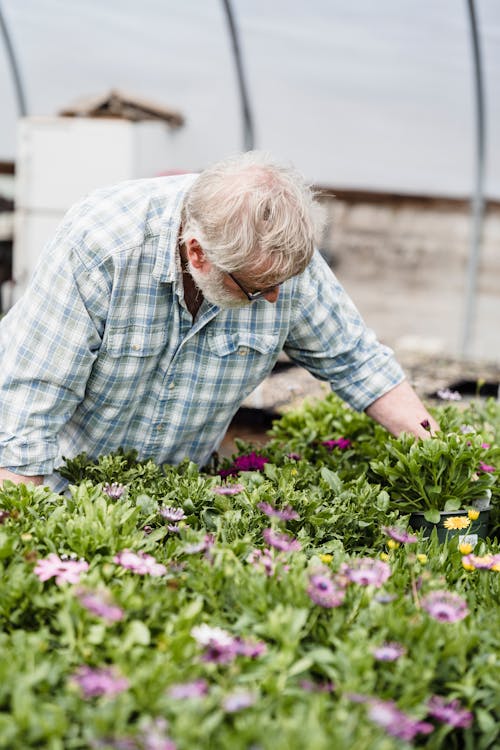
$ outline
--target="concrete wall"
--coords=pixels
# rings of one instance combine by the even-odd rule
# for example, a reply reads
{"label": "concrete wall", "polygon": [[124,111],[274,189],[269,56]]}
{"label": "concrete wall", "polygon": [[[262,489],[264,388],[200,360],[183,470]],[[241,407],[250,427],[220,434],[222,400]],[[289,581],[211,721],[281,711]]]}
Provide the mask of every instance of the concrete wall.
{"label": "concrete wall", "polygon": [[[331,191],[324,190],[321,199],[325,206],[328,219],[322,243],[333,269],[354,300],[366,321],[377,333],[379,338],[392,346],[400,356],[409,351],[456,357],[460,355],[465,313],[465,296],[471,227],[470,208],[467,201],[337,191],[334,198]],[[477,294],[475,321],[466,358],[488,362],[500,362],[500,204],[489,203],[485,216]]]}

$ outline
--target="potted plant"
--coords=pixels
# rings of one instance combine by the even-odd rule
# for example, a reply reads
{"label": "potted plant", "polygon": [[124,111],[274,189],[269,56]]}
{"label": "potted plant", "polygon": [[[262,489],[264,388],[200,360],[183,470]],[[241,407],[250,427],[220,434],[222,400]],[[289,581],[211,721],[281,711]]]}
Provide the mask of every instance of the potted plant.
{"label": "potted plant", "polygon": [[437,527],[438,537],[442,542],[448,535],[468,535],[485,538],[488,527],[491,488],[496,480],[495,468],[487,463],[488,445],[478,433],[457,431],[437,432],[424,441],[407,434],[388,440],[379,459],[370,461],[370,469],[376,480],[380,481],[389,494],[392,506],[398,508],[401,513],[409,513],[412,529]]}

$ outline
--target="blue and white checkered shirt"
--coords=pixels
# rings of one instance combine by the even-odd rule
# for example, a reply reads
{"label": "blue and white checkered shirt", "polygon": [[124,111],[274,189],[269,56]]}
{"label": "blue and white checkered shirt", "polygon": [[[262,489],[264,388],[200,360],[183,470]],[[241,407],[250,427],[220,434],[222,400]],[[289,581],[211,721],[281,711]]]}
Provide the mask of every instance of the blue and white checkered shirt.
{"label": "blue and white checkered shirt", "polygon": [[357,410],[362,410],[405,377],[390,350],[379,343],[318,253],[304,272],[283,284],[276,305],[261,299],[242,309],[224,310],[204,301],[194,322],[183,301],[182,275],[177,247],[183,197],[197,175],[183,175],[129,182],[96,191],[69,211],[54,238],[43,251],[27,292],[0,322],[0,465],[22,475],[42,475],[58,491],[65,483],[52,472],[62,459],[86,451],[92,458],[121,448],[137,450],[140,457],[152,457],[158,462],[177,463],[186,456],[203,465],[222,439],[231,420],[243,400],[269,374],[282,350],[320,379],[330,381],[332,389]]}

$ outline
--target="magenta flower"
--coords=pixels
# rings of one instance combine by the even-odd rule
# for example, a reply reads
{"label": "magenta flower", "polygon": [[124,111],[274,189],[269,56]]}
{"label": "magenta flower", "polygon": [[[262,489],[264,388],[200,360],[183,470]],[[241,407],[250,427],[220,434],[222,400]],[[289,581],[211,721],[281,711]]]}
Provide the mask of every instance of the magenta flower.
{"label": "magenta flower", "polygon": [[285,533],[279,533],[270,528],[266,528],[263,532],[263,536],[266,543],[267,544],[281,551],[286,552],[299,551],[301,548],[301,544],[295,539],[292,536]]}
{"label": "magenta flower", "polygon": [[257,697],[254,692],[240,689],[228,694],[223,701],[223,709],[228,713],[235,713],[250,707],[255,704]]}
{"label": "magenta flower", "polygon": [[80,575],[84,572],[88,570],[89,566],[87,562],[83,560],[76,561],[74,560],[63,560],[54,553],[50,553],[47,558],[39,560],[34,568],[34,572],[43,583],[51,578],[55,577],[57,584],[67,583],[74,584],[79,583]]}
{"label": "magenta flower", "polygon": [[343,603],[345,596],[345,589],[337,584],[328,574],[320,572],[311,575],[309,581],[307,592],[311,600],[316,604],[325,608],[334,608],[339,606]]}
{"label": "magenta flower", "polygon": [[[139,736],[140,740],[139,745],[136,745],[137,750],[150,750],[176,750],[176,744],[167,736],[168,722],[162,717],[158,717],[149,721],[143,729]],[[120,750],[118,747],[116,750]]]}
{"label": "magenta flower", "polygon": [[473,719],[473,714],[462,707],[457,699],[448,702],[441,696],[433,695],[428,702],[428,709],[431,716],[444,723],[456,728],[467,728],[471,726]]}
{"label": "magenta flower", "polygon": [[184,512],[182,508],[176,507],[172,507],[168,506],[160,508],[159,512],[161,516],[170,521],[175,523],[186,518],[187,517]]}
{"label": "magenta flower", "polygon": [[335,448],[337,448],[342,451],[347,449],[351,447],[352,441],[347,438],[342,437],[337,439],[324,441],[320,444],[322,445],[331,451]]}
{"label": "magenta flower", "polygon": [[486,462],[480,461],[479,464],[479,470],[485,473],[491,473],[496,471],[496,469],[494,466],[484,463]]}
{"label": "magenta flower", "polygon": [[227,485],[216,486],[212,488],[212,492],[221,495],[234,495],[244,491],[245,487],[240,484],[225,484]]}
{"label": "magenta flower", "polygon": [[422,598],[421,603],[423,609],[432,617],[440,622],[445,622],[452,623],[464,619],[468,613],[468,609],[467,604],[458,594],[444,590],[440,590],[431,592]]}
{"label": "magenta flower", "polygon": [[344,563],[341,567],[340,572],[346,576],[351,582],[365,586],[372,585],[378,588],[382,586],[391,574],[391,568],[386,562],[370,558],[358,558],[353,560],[348,564]]}
{"label": "magenta flower", "polygon": [[407,543],[409,544],[418,542],[418,537],[407,532],[405,530],[394,527],[382,527],[382,532],[395,541],[403,544]]}
{"label": "magenta flower", "polygon": [[299,461],[302,459],[301,455],[297,453],[291,452],[292,453],[288,453],[287,456],[290,460]]}
{"label": "magenta flower", "polygon": [[103,487],[103,491],[113,500],[117,500],[121,498],[125,491],[126,487],[122,484],[116,482],[110,483],[112,484],[106,483]]}
{"label": "magenta flower", "polygon": [[430,431],[431,427],[430,425],[430,421],[427,419],[425,419],[421,421],[420,424],[426,431]]}
{"label": "magenta flower", "polygon": [[171,686],[168,691],[168,697],[178,700],[201,698],[208,694],[208,683],[204,678],[184,683],[178,683]]}
{"label": "magenta flower", "polygon": [[395,661],[406,653],[406,648],[400,644],[395,642],[387,642],[382,645],[373,649],[373,656],[379,661],[385,661],[390,662]]}
{"label": "magenta flower", "polygon": [[96,592],[84,589],[80,589],[76,594],[82,606],[91,613],[106,620],[111,623],[122,620],[124,616],[124,611],[119,607],[113,604],[108,593]]}
{"label": "magenta flower", "polygon": [[218,472],[220,476],[224,478],[228,476],[232,476],[244,471],[262,471],[266,462],[270,462],[268,458],[257,454],[254,452],[251,453],[239,456],[235,459],[231,467]]}
{"label": "magenta flower", "polygon": [[270,504],[266,502],[261,502],[257,504],[257,506],[261,512],[270,517],[275,517],[283,521],[296,520],[300,518],[299,514],[289,505],[286,506],[282,509],[277,509]]}
{"label": "magenta flower", "polygon": [[129,683],[127,679],[117,673],[115,669],[111,667],[99,668],[92,668],[86,665],[82,665],[73,674],[72,679],[81,689],[86,699],[103,695],[112,696],[124,691],[129,688]]}
{"label": "magenta flower", "polygon": [[149,575],[157,577],[165,574],[167,570],[163,564],[157,563],[154,557],[143,552],[136,553],[128,549],[124,549],[113,558],[114,562],[118,564],[122,567],[130,570],[140,575]]}
{"label": "magenta flower", "polygon": [[253,641],[247,640],[237,637],[235,640],[235,648],[237,654],[253,659],[260,657],[267,651],[267,647],[265,643],[261,641]]}
{"label": "magenta flower", "polygon": [[386,731],[391,736],[405,741],[410,742],[415,738],[417,734],[428,734],[433,731],[434,727],[429,722],[421,722],[413,719],[400,710],[393,701],[385,701],[377,699],[372,699],[368,701],[368,715],[371,720]]}

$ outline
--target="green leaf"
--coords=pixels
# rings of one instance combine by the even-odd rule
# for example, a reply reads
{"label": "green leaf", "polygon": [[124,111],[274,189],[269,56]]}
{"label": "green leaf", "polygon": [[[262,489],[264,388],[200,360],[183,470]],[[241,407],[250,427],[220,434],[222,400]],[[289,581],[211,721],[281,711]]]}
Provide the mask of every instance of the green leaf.
{"label": "green leaf", "polygon": [[462,504],[460,500],[455,498],[446,501],[444,508],[445,511],[456,511],[460,509]]}
{"label": "green leaf", "polygon": [[438,524],[441,518],[441,515],[439,510],[435,509],[430,509],[425,512],[424,515],[425,520],[431,523]]}

